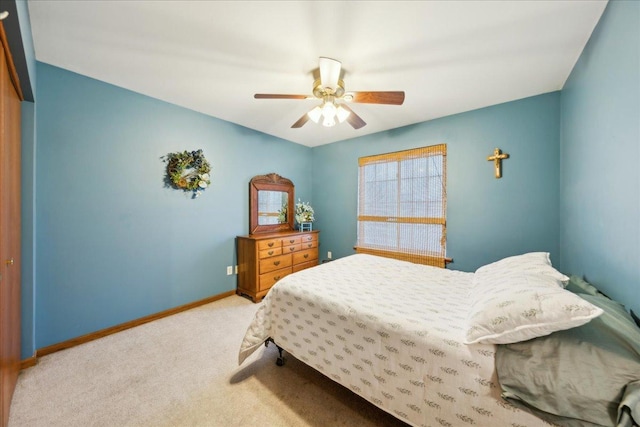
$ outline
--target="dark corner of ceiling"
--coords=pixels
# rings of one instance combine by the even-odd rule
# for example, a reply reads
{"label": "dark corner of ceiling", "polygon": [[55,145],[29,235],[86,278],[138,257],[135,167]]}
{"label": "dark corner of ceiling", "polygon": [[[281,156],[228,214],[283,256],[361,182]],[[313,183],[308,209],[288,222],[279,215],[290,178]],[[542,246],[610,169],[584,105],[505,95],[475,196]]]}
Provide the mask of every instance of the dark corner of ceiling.
{"label": "dark corner of ceiling", "polygon": [[9,11],[8,17],[2,21],[5,29],[11,53],[18,76],[25,101],[33,102],[34,100],[29,74],[23,41],[21,34],[17,8],[15,0],[0,0],[0,12]]}

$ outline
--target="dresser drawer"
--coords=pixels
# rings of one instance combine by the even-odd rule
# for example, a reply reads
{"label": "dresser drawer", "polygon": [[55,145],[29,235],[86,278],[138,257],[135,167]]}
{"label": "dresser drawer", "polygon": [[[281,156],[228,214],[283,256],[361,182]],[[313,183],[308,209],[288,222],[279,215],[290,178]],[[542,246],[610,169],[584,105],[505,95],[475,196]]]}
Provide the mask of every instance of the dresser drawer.
{"label": "dresser drawer", "polygon": [[268,240],[262,240],[258,242],[258,249],[259,251],[281,247],[281,239],[270,239]]}
{"label": "dresser drawer", "polygon": [[274,256],[281,255],[282,253],[282,248],[280,247],[275,247],[277,248],[272,248],[259,251],[259,258],[261,259],[268,258]]}
{"label": "dresser drawer", "polygon": [[259,275],[259,291],[267,290],[272,286],[279,280],[287,275],[292,273],[291,267],[286,268],[277,270],[264,274]]}
{"label": "dresser drawer", "polygon": [[298,251],[299,251],[302,249],[301,244],[297,244],[293,245],[288,245],[283,247],[282,250],[283,253],[292,253]]}
{"label": "dresser drawer", "polygon": [[307,241],[303,241],[303,243],[301,245],[301,249],[303,250],[313,248],[317,248],[318,244],[318,241],[314,239],[313,240]]}
{"label": "dresser drawer", "polygon": [[293,272],[295,272],[303,270],[308,268],[313,267],[318,265],[317,259],[315,260],[306,262],[299,264],[294,265],[293,268]]}
{"label": "dresser drawer", "polygon": [[261,275],[275,270],[280,269],[291,266],[292,261],[292,257],[289,253],[284,255],[282,255],[265,259],[259,261],[259,271]]}
{"label": "dresser drawer", "polygon": [[317,234],[314,234],[311,233],[307,234],[303,234],[299,236],[303,245],[307,243],[309,243],[315,241],[317,247]]}
{"label": "dresser drawer", "polygon": [[282,241],[282,246],[286,246],[299,245],[301,242],[301,236],[290,236],[292,237],[283,238]]}
{"label": "dresser drawer", "polygon": [[293,254],[293,264],[295,265],[303,263],[314,260],[317,260],[318,256],[318,252],[317,248],[311,248],[313,249],[308,249],[297,252]]}

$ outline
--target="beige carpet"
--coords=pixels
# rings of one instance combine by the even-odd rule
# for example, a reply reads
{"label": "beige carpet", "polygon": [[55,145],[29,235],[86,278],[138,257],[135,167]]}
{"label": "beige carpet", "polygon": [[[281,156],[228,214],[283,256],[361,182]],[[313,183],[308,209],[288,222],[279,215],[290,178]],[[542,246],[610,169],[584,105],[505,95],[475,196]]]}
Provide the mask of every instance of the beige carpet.
{"label": "beige carpet", "polygon": [[243,336],[258,306],[244,298],[233,296],[216,302],[41,358],[38,365],[22,372],[19,378],[10,413],[9,427],[100,426],[339,426],[407,426],[291,356],[287,357],[284,367],[275,366],[277,351],[274,346],[263,347],[238,367],[237,354]]}

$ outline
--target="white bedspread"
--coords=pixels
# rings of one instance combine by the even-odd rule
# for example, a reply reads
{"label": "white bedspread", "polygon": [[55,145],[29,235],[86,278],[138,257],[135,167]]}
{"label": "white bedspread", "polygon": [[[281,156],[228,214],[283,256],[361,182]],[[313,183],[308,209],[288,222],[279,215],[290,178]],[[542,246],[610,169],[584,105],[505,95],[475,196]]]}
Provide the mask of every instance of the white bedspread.
{"label": "white bedspread", "polygon": [[494,366],[494,346],[481,344],[463,345],[466,316],[468,309],[467,293],[473,274],[420,265],[368,255],[360,254],[347,257],[290,275],[279,281],[265,298],[243,340],[239,355],[240,363],[269,337],[289,353],[381,408],[414,426],[498,426],[531,427],[549,424],[502,401]]}

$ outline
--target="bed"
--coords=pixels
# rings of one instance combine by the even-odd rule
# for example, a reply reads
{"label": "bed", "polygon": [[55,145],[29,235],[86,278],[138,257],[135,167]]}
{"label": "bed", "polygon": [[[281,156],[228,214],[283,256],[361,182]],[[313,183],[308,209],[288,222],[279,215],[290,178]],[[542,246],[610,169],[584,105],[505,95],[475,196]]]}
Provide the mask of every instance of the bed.
{"label": "bed", "polygon": [[[240,364],[262,344],[271,340],[287,352],[382,409],[413,426],[508,426],[527,427],[556,425],[555,421],[544,420],[523,406],[521,410],[503,399],[496,366],[497,344],[524,341],[530,336],[548,335],[550,329],[559,330],[580,326],[603,314],[600,308],[563,289],[564,276],[553,269],[537,265],[522,268],[522,259],[512,265],[506,262],[509,271],[516,270],[528,278],[541,274],[551,282],[544,292],[536,294],[538,307],[546,308],[545,292],[571,294],[580,301],[569,300],[570,317],[553,320],[553,326],[538,322],[514,327],[506,316],[493,316],[484,304],[506,305],[500,293],[491,287],[498,277],[504,278],[504,261],[499,269],[468,273],[415,264],[371,255],[356,254],[287,276],[277,283],[265,297],[246,333],[239,352]],[[480,298],[472,296],[480,276],[493,284],[482,289]],[[527,281],[516,293],[529,300]],[[548,254],[537,253],[527,259],[548,260]],[[499,318],[499,329],[491,329],[494,320]],[[528,309],[534,318],[536,309]]]}

